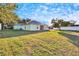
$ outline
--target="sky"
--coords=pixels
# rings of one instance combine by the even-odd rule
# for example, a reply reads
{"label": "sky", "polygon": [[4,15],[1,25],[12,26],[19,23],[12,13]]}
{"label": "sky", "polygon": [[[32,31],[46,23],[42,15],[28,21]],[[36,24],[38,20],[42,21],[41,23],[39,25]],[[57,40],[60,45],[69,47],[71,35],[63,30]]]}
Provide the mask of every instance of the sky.
{"label": "sky", "polygon": [[42,23],[44,23],[50,25],[51,21],[51,19],[55,18],[53,19],[57,18],[60,19],[64,19],[66,21],[74,20],[77,21],[76,24],[79,24],[79,4],[77,3],[18,3],[18,5],[17,3],[18,7],[15,11],[16,14],[22,19],[31,18],[29,19],[40,21]]}

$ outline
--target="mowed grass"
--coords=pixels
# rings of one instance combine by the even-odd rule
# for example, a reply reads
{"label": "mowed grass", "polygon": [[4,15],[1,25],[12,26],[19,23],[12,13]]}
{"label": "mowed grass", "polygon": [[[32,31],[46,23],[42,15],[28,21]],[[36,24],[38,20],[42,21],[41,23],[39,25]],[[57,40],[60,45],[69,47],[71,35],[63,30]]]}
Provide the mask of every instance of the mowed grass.
{"label": "mowed grass", "polygon": [[[27,33],[28,31],[25,32],[25,31],[20,32],[21,31],[7,31],[7,34],[5,31],[1,31],[0,33],[6,33],[6,35],[12,35],[13,33],[13,36],[9,37],[11,36],[6,37],[8,36],[0,38],[0,55],[3,56],[79,56],[79,47],[77,47],[77,46],[73,44],[69,41],[70,39],[64,36],[59,34],[60,31],[50,31],[42,32],[31,34],[31,32],[28,36]],[[18,35],[19,32],[21,34],[22,33],[24,32],[24,34],[20,35]],[[16,35],[17,34],[17,37]]]}

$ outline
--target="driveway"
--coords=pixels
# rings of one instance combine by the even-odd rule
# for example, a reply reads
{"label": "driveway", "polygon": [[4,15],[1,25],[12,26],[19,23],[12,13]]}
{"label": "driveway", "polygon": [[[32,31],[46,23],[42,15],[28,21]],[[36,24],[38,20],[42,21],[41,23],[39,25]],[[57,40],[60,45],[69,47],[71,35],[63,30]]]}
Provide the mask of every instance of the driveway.
{"label": "driveway", "polygon": [[72,32],[66,31],[62,31],[58,33],[70,39],[70,42],[79,47],[79,32]]}

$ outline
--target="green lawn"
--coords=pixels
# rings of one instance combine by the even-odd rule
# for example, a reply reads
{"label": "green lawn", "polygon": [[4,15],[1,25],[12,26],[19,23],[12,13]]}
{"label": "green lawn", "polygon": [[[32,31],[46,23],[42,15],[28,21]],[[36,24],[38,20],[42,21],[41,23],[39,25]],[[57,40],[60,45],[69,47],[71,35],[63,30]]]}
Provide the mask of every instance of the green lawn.
{"label": "green lawn", "polygon": [[13,37],[26,35],[37,33],[42,32],[46,32],[44,31],[28,31],[16,30],[0,30],[0,37],[2,38]]}
{"label": "green lawn", "polygon": [[[71,42],[76,42],[74,41],[73,41],[71,37],[68,37],[62,34],[63,32],[64,34],[67,33],[71,34],[73,32],[65,32],[65,33],[62,31],[55,31],[51,30],[53,31],[49,31],[41,32],[43,31],[39,32],[36,32],[22,31],[6,30],[2,31],[0,31],[0,37],[1,35],[0,42],[0,55],[3,56],[29,56],[27,55],[36,56],[63,56],[61,55],[66,56],[72,56],[76,55],[74,56],[79,56],[79,47],[75,44]],[[76,40],[78,40],[77,38]]]}

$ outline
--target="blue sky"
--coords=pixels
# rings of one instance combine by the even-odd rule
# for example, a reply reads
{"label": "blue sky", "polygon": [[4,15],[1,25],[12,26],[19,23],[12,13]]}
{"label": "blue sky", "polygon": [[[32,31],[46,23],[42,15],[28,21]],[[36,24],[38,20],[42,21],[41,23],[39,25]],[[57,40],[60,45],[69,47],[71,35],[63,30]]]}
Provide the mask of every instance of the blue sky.
{"label": "blue sky", "polygon": [[51,19],[56,18],[62,19],[60,18],[62,18],[67,21],[72,20],[78,21],[77,22],[78,25],[79,23],[78,19],[79,21],[79,4],[77,3],[21,3],[17,4],[18,6],[18,7],[15,12],[16,12],[16,13],[20,18],[25,19],[23,18],[27,19],[25,18],[31,18],[32,20],[36,20],[42,22],[43,23],[50,24]]}

